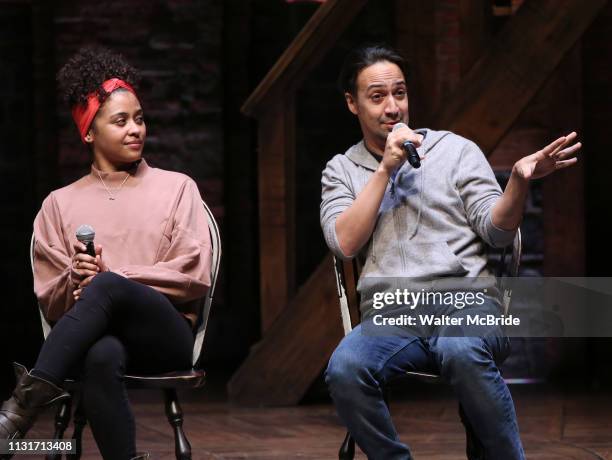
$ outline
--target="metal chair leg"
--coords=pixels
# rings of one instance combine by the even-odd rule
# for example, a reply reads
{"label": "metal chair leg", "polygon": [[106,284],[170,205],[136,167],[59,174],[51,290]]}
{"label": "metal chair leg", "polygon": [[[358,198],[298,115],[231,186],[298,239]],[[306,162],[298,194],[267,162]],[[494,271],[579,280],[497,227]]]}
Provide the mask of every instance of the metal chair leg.
{"label": "metal chair leg", "polygon": [[74,413],[74,429],[72,437],[75,441],[76,446],[74,454],[68,454],[67,457],[68,460],[80,460],[82,453],[82,434],[85,426],[87,422],[82,401],[79,400]]}
{"label": "metal chair leg", "polygon": [[[71,394],[71,398],[68,398],[61,402],[57,410],[55,417],[55,431],[53,437],[53,439],[59,440],[63,438],[64,433],[70,421],[71,415],[72,399],[74,395]],[[50,453],[45,456],[46,460],[61,460],[61,453]]]}
{"label": "metal chair leg", "polygon": [[175,452],[177,460],[191,460],[191,446],[182,428],[183,420],[183,413],[178,401],[176,390],[172,389],[164,389],[166,415],[170,424],[173,427],[175,439]]}
{"label": "metal chair leg", "polygon": [[460,403],[459,406],[459,413],[461,421],[465,428],[466,436],[466,455],[469,460],[482,460],[485,458],[484,453],[484,447],[481,442],[478,438],[475,433],[472,425],[466,415]]}
{"label": "metal chair leg", "polygon": [[338,455],[339,460],[353,460],[355,455],[355,441],[348,431],[340,448]]}

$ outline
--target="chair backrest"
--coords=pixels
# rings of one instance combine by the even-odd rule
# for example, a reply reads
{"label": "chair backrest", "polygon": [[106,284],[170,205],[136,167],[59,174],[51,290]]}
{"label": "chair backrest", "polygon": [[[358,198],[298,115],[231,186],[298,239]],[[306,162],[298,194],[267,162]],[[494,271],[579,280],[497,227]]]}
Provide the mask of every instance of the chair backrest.
{"label": "chair backrest", "polygon": [[203,205],[207,216],[211,243],[211,284],[207,293],[202,302],[202,308],[200,314],[199,325],[197,329],[194,345],[192,361],[194,368],[198,363],[203,347],[203,343],[215,289],[220,266],[222,252],[220,232],[218,225],[208,205],[203,201]]}
{"label": "chair backrest", "polygon": [[[203,200],[203,204],[207,219],[211,243],[211,273],[210,275],[211,285],[201,303],[198,325],[195,338],[192,357],[192,365],[195,367],[198,363],[203,347],[203,343],[217,280],[222,255],[220,234],[218,225],[208,205]],[[44,338],[46,339],[51,329],[51,326],[45,317],[39,303],[39,311]],[[30,260],[32,272],[34,273],[34,253],[35,241],[34,234],[32,234],[30,245]]]}
{"label": "chair backrest", "polygon": [[[350,293],[349,283],[353,283],[353,288],[356,288],[359,270],[357,261],[355,257],[351,262],[350,272],[352,272],[352,279],[348,278],[349,271],[342,260],[334,256],[333,260],[343,328],[346,336],[351,331],[359,313],[359,306],[354,304],[359,302],[350,301],[357,298]],[[497,274],[501,281],[500,288],[501,300],[505,315],[509,309],[512,291],[509,287],[504,286],[503,279],[504,276],[514,277],[518,276],[522,252],[522,240],[520,228],[518,229],[513,240],[511,257],[506,265],[506,254],[508,248],[504,248],[500,261],[500,269]]]}

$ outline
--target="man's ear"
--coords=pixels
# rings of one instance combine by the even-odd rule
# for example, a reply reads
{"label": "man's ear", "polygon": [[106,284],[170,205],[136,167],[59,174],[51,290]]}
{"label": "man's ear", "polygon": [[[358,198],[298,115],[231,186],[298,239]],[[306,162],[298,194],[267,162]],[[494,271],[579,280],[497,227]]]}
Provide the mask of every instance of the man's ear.
{"label": "man's ear", "polygon": [[355,115],[357,115],[358,111],[357,104],[355,97],[349,92],[345,92],[345,94],[344,94],[348,109]]}

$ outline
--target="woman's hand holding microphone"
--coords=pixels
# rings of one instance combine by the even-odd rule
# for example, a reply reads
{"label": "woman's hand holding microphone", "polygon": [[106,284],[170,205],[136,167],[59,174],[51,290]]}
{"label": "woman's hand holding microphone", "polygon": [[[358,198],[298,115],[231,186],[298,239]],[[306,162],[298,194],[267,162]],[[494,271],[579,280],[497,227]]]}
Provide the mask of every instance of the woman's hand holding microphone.
{"label": "woman's hand holding microphone", "polygon": [[94,230],[89,226],[83,225],[78,228],[76,233],[77,241],[73,244],[74,254],[72,258],[70,278],[73,284],[76,288],[73,292],[75,301],[79,299],[83,290],[99,272],[111,271],[102,258],[102,245],[93,245],[93,241],[95,234]]}

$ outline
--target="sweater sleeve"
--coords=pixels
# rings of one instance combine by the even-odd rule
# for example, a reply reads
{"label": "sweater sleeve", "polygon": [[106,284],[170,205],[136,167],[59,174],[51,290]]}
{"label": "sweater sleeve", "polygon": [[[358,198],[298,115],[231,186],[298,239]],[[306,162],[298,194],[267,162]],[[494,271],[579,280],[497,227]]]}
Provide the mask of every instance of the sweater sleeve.
{"label": "sweater sleeve", "polygon": [[41,208],[34,221],[34,235],[35,239],[34,254],[34,290],[46,318],[50,321],[56,321],[68,310],[73,306],[74,302],[72,292],[74,288],[70,279],[71,250],[63,235],[61,217],[57,203],[53,194],[50,194],[44,201]]}
{"label": "sweater sleeve", "polygon": [[337,256],[344,260],[352,258],[343,254],[338,241],[336,233],[336,221],[339,215],[351,206],[356,197],[348,185],[342,164],[340,160],[341,156],[338,155],[328,162],[322,174],[322,200],[320,208],[320,221],[326,243],[332,252]]}
{"label": "sweater sleeve", "polygon": [[492,222],[492,208],[501,195],[501,189],[490,166],[483,153],[473,142],[468,141],[462,151],[458,169],[459,175],[457,182],[458,189],[462,199],[469,223],[476,233],[488,244],[494,247],[503,247],[512,243],[516,231],[509,231],[498,228]]}
{"label": "sweater sleeve", "polygon": [[116,268],[111,267],[112,271],[125,277],[149,286],[164,294],[173,302],[179,304],[203,297],[210,285],[211,253],[211,244],[208,223],[199,192],[195,183],[190,178],[184,184],[179,193],[171,222],[163,237],[165,243],[159,255],[155,264],[149,266],[141,265],[128,265]]}

